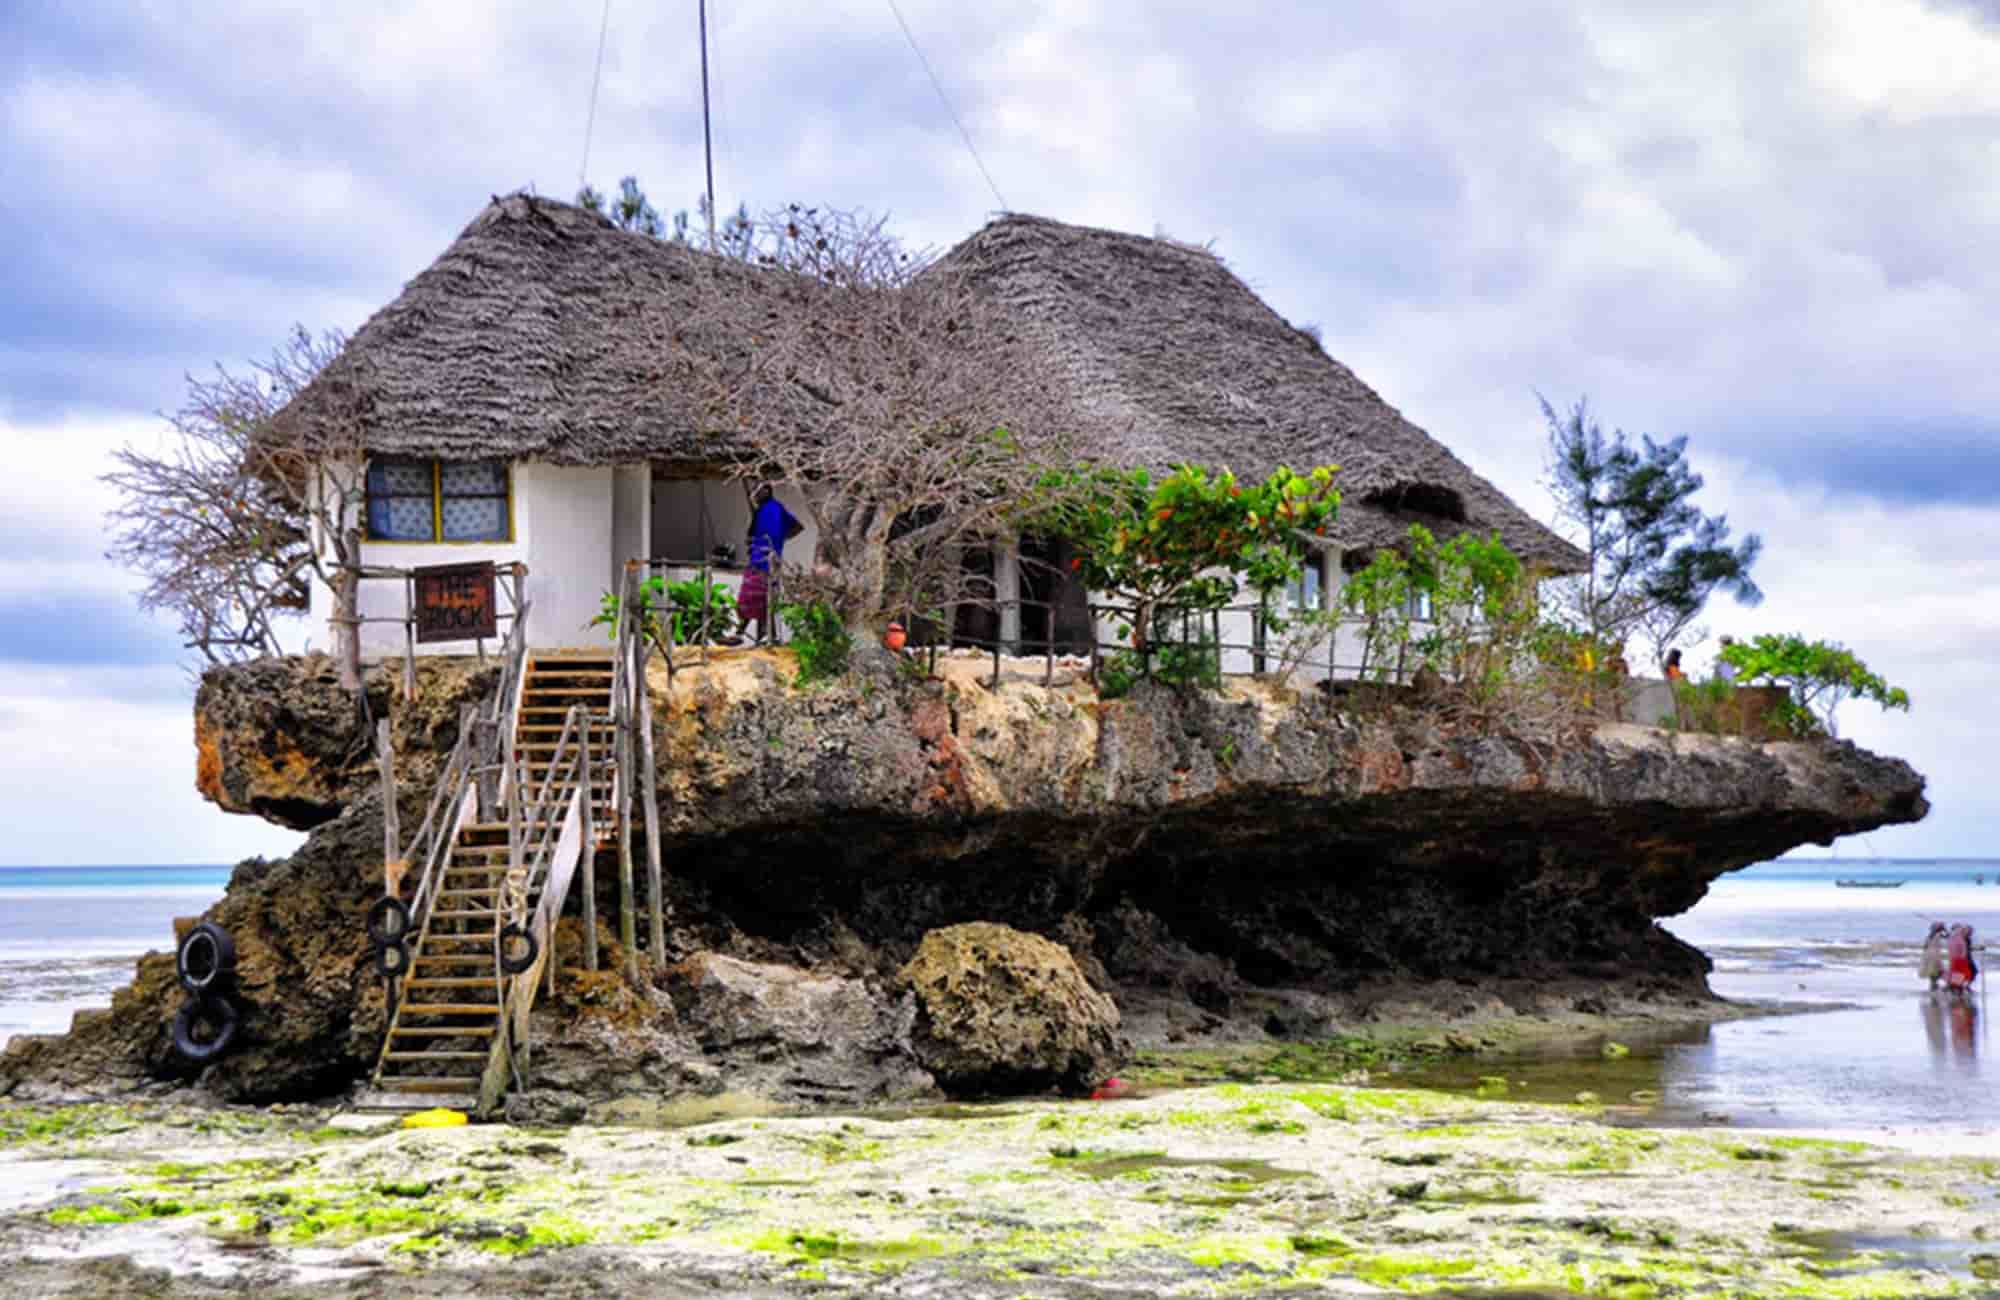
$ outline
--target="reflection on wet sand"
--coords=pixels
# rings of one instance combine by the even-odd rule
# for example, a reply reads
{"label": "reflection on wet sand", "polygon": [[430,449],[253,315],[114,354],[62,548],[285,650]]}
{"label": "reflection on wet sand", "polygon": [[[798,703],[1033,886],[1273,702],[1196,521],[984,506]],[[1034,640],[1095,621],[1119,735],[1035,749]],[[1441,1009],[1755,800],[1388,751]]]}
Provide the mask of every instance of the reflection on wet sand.
{"label": "reflection on wet sand", "polygon": [[1978,1009],[1970,999],[1946,995],[1931,995],[1921,999],[1922,1014],[1934,1064],[1955,1072],[1968,1075],[1977,1073],[1979,1041],[1982,1033]]}

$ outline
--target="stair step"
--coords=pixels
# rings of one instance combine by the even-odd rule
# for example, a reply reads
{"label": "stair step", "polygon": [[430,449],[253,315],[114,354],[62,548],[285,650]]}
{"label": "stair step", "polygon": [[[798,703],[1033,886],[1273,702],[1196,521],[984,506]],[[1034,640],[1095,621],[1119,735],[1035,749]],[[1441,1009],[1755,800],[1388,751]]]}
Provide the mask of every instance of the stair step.
{"label": "stair step", "polygon": [[438,890],[437,898],[476,897],[491,897],[501,893],[498,887],[455,887]]}
{"label": "stair step", "polygon": [[486,1052],[384,1052],[381,1060],[486,1060]]}
{"label": "stair step", "polygon": [[449,911],[435,910],[431,913],[432,919],[466,919],[493,918],[499,914],[497,909],[485,909],[481,910],[455,910]]}
{"label": "stair step", "polygon": [[407,1017],[413,1014],[442,1015],[471,1015],[476,1014],[497,1015],[499,1008],[497,1003],[461,1003],[449,1002],[427,1003],[406,1000],[400,1008],[400,1015]]}
{"label": "stair step", "polygon": [[393,1082],[397,1088],[413,1091],[460,1094],[471,1097],[476,1097],[480,1080],[475,1076],[411,1076],[395,1075],[386,1077],[383,1083]]}
{"label": "stair step", "polygon": [[[400,1093],[385,1087],[367,1090],[357,1095],[351,1108],[356,1113],[367,1114],[394,1115],[436,1108],[441,1100],[450,1100],[433,1094],[415,1093]],[[476,1103],[476,1094],[468,1094],[470,1100]]]}
{"label": "stair step", "polygon": [[493,962],[491,952],[482,954],[428,953],[421,954],[414,959],[413,966],[418,967],[426,965],[463,965]]}
{"label": "stair step", "polygon": [[392,1036],[424,1038],[447,1037],[491,1037],[498,1031],[493,1025],[470,1027],[398,1027],[392,1031]]}
{"label": "stair step", "polygon": [[461,977],[409,977],[404,980],[404,987],[410,990],[432,988],[472,988],[493,986],[499,982],[499,976],[487,976]]}

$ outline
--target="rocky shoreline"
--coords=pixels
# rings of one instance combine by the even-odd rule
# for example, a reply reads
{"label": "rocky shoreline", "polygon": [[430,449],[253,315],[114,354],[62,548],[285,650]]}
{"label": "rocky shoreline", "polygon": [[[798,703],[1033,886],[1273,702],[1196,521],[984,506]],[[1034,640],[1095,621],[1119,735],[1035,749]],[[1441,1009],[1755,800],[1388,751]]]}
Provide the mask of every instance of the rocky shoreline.
{"label": "rocky shoreline", "polygon": [[[748,1092],[776,1103],[857,1106],[946,1092],[1087,1086],[1129,1049],[1312,1043],[1411,1026],[1562,1026],[1622,1017],[1693,1020],[1732,1014],[1707,992],[1707,960],[1655,923],[1695,903],[1715,876],[1801,844],[1923,816],[1923,779],[1906,765],[1841,744],[1768,744],[1607,725],[1555,740],[1496,735],[1392,693],[1369,703],[1233,680],[1224,692],[1186,695],[1150,686],[1106,702],[1072,672],[1043,685],[1040,664],[946,657],[932,680],[867,674],[813,691],[793,687],[788,651],[737,651],[653,677],[668,921],[666,950],[638,955],[636,983],[621,974],[614,870],[600,869],[596,913],[603,969],[581,970],[583,916],[575,903],[556,934],[557,991],[536,1007],[534,1080],[519,1115],[576,1115],[609,1098]],[[235,937],[244,1025],[230,1054],[199,1072],[176,1058],[167,1029],[179,998],[171,954],[150,954],[107,1011],[82,1014],[64,1037],[16,1040],[0,1058],[0,1096],[48,1099],[194,1088],[229,1103],[319,1100],[343,1094],[370,1066],[383,1029],[383,992],[359,918],[380,888],[381,814],[363,721],[321,658],[212,670],[196,698],[198,786],[224,808],[313,829],[292,859],[244,864],[207,917]],[[909,965],[930,936],[973,922],[1009,933],[991,989],[1027,987],[1005,971],[1070,967],[1046,1005],[1089,1009],[1082,1056],[1050,1038],[1051,1072],[1018,1079],[992,1063],[983,1082],[926,1035],[936,1017]],[[423,662],[415,701],[397,700],[393,664],[371,682],[371,710],[391,720],[410,825],[437,763],[456,740],[460,707],[490,688],[491,667],[449,660]],[[975,1008],[945,1018],[999,1033],[1006,1019]]]}

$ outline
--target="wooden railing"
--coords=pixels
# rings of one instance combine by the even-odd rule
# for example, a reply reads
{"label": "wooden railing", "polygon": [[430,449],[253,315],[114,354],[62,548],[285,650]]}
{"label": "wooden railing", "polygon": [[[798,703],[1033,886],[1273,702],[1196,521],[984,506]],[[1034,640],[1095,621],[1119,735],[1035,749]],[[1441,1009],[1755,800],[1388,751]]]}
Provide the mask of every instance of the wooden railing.
{"label": "wooden railing", "polygon": [[[518,754],[509,753],[510,776],[509,865],[494,942],[499,1024],[481,1080],[479,1110],[490,1113],[508,1083],[524,1086],[530,1063],[530,1021],[538,982],[546,974],[553,987],[555,927],[578,865],[591,856],[591,722],[589,710],[579,703],[570,709],[555,751],[539,783],[523,779]],[[520,924],[533,941],[534,958],[525,970],[510,975],[504,970],[501,931],[506,924]]]}
{"label": "wooden railing", "polygon": [[436,897],[460,829],[470,821],[490,816],[500,795],[496,778],[502,770],[503,743],[509,751],[525,670],[529,605],[523,604],[517,611],[502,651],[503,672],[495,691],[479,705],[466,704],[461,710],[457,741],[437,777],[424,817],[406,844],[400,841],[397,790],[390,720],[378,721],[376,740],[381,775],[385,856],[385,893],[405,900],[410,916],[408,947],[415,953],[428,932]]}
{"label": "wooden railing", "polygon": [[[351,574],[356,593],[363,582],[397,581],[403,588],[403,614],[395,615],[362,616],[359,612],[329,615],[329,624],[345,627],[353,634],[346,639],[346,654],[352,657],[343,667],[357,684],[360,680],[360,628],[367,624],[394,624],[403,627],[404,643],[402,686],[406,698],[414,698],[416,691],[415,657],[417,624],[414,569],[383,565],[361,565],[343,572]],[[496,610],[494,621],[511,623],[509,639],[526,619],[529,605],[523,589],[529,566],[519,561],[495,566],[496,575],[507,580],[500,588],[508,597],[511,609]],[[467,638],[473,640],[476,653],[483,661],[486,651],[484,638]]]}

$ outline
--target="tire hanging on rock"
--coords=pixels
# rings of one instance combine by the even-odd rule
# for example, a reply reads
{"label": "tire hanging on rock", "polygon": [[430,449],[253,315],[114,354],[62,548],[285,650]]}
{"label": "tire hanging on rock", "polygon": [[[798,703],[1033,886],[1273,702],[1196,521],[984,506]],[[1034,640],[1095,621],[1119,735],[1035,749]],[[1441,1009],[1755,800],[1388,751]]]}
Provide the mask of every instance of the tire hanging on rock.
{"label": "tire hanging on rock", "polygon": [[366,928],[370,940],[379,947],[400,941],[409,934],[412,918],[409,908],[401,899],[394,896],[383,896],[370,906],[366,915]]}
{"label": "tire hanging on rock", "polygon": [[[533,966],[539,955],[539,939],[520,922],[510,922],[499,931],[498,939],[500,968],[507,974],[514,975],[525,973]],[[525,952],[521,954],[513,953],[512,946],[515,941],[525,944]]]}
{"label": "tire hanging on rock", "polygon": [[[173,1022],[172,1033],[175,1050],[191,1063],[204,1064],[221,1056],[232,1044],[240,1026],[240,1013],[235,1003],[226,996],[192,996],[183,1002]],[[204,1040],[198,1036],[197,1029],[205,1025],[214,1027],[213,1037]]]}
{"label": "tire hanging on rock", "polygon": [[178,980],[184,989],[197,997],[226,987],[234,973],[236,952],[232,939],[222,927],[212,922],[204,921],[192,927],[179,944],[176,956]]}

